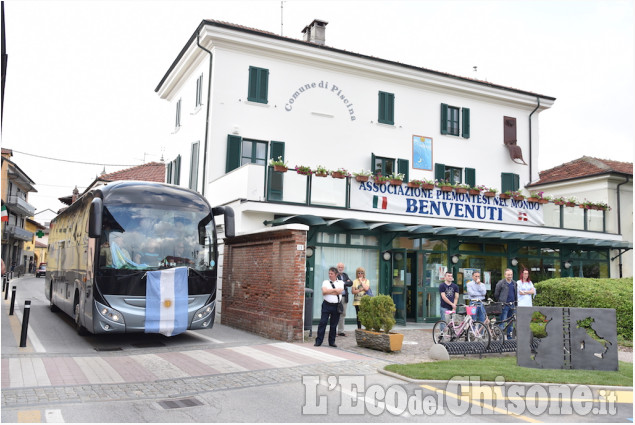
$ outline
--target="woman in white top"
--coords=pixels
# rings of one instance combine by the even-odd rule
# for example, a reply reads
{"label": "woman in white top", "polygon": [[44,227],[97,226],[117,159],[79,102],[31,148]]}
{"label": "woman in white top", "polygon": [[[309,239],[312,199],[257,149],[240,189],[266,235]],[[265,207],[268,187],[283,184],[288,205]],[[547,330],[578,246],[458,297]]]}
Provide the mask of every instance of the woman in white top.
{"label": "woman in white top", "polygon": [[518,306],[531,307],[532,305],[532,300],[536,293],[535,287],[529,278],[529,269],[524,269],[521,273],[521,279],[517,281],[518,299]]}

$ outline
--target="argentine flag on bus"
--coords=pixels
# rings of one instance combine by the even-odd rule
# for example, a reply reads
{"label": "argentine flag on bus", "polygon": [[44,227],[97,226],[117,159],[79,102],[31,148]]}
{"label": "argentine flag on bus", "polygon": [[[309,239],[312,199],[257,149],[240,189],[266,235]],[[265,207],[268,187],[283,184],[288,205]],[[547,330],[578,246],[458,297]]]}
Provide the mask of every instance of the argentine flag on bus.
{"label": "argentine flag on bus", "polygon": [[160,333],[167,336],[177,335],[187,330],[188,324],[188,267],[178,267],[170,269],[147,272],[145,333]]}

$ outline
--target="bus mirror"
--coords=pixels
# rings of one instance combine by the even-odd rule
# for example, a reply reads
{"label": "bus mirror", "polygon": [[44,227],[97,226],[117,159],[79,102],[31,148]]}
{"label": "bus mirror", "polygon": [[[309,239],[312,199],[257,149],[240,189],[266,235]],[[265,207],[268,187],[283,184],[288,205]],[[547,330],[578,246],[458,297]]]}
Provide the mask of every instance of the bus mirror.
{"label": "bus mirror", "polygon": [[89,218],[89,238],[97,238],[101,236],[102,220],[102,210],[103,202],[101,198],[95,198],[91,203],[90,207]]}
{"label": "bus mirror", "polygon": [[235,236],[234,213],[233,209],[230,207],[215,207],[211,210],[214,216],[220,215],[224,215],[225,233],[225,237],[231,238]]}

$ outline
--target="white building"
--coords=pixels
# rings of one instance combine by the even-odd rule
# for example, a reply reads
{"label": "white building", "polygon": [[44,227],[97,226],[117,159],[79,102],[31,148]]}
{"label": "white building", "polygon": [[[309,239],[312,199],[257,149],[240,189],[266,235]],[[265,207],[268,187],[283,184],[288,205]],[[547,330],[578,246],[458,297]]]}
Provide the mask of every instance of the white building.
{"label": "white building", "polygon": [[[326,278],[328,268],[341,260],[352,277],[357,266],[365,267],[375,293],[392,294],[398,307],[397,320],[432,321],[438,314],[438,285],[444,269],[451,268],[460,287],[476,268],[494,285],[506,267],[529,267],[536,281],[548,277],[572,274],[570,258],[572,251],[594,251],[592,261],[601,263],[597,275],[609,276],[609,248],[631,248],[616,232],[567,229],[560,227],[561,208],[556,205],[444,192],[437,188],[430,190],[358,182],[353,178],[304,176],[294,171],[295,166],[343,168],[352,173],[368,169],[382,174],[403,173],[406,181],[429,179],[497,188],[499,192],[520,191],[530,182],[538,180],[539,116],[554,104],[554,97],[406,65],[325,45],[325,21],[315,20],[304,29],[304,41],[237,25],[205,20],[199,25],[156,88],[159,97],[169,102],[171,119],[176,116],[167,152],[167,181],[200,191],[212,205],[230,205],[236,212],[236,231],[243,233],[261,231],[266,227],[299,223],[308,226],[307,287]],[[268,165],[270,159],[282,157],[291,168],[285,173],[275,172]],[[598,220],[604,220],[604,212],[594,211],[588,218],[593,227]],[[356,315],[349,303],[348,317]]]}

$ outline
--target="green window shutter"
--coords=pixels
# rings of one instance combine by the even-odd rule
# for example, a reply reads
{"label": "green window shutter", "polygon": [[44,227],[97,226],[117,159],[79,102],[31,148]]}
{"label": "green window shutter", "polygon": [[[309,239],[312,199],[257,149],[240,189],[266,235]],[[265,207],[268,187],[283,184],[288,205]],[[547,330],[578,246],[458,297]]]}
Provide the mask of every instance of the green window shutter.
{"label": "green window shutter", "polygon": [[271,141],[270,154],[270,159],[276,159],[281,156],[283,161],[285,157],[285,142],[275,141]]}
{"label": "green window shutter", "polygon": [[191,146],[191,156],[190,169],[189,184],[189,188],[195,191],[199,190],[198,189],[198,178],[199,158],[200,142],[194,142]]}
{"label": "green window shutter", "polygon": [[176,185],[180,185],[180,181],[181,161],[181,155],[178,155],[176,159],[175,158],[174,175],[174,184]]}
{"label": "green window shutter", "polygon": [[517,174],[513,174],[513,189],[511,190],[518,191],[520,187],[519,179],[519,175]]}
{"label": "green window shutter", "polygon": [[371,153],[371,164],[369,169],[373,174],[374,176],[376,173],[376,157],[374,153]]}
{"label": "green window shutter", "polygon": [[509,191],[514,191],[514,174],[512,173],[501,173],[501,193],[503,193]]}
{"label": "green window shutter", "polygon": [[445,180],[445,165],[440,163],[436,163],[435,166],[435,180],[440,181]]}
{"label": "green window shutter", "polygon": [[446,104],[441,104],[441,113],[440,130],[441,134],[448,134],[448,105]]}
{"label": "green window shutter", "polygon": [[167,164],[166,181],[167,183],[171,184],[172,182],[172,162],[170,162]]}
{"label": "green window shutter", "polygon": [[394,94],[380,91],[378,97],[379,95],[378,108],[378,122],[386,124],[394,125]]}
{"label": "green window shutter", "polygon": [[228,135],[227,144],[226,172],[229,172],[239,167],[241,160],[241,151],[242,137],[233,135]]}
{"label": "green window shutter", "polygon": [[251,101],[261,103],[268,103],[268,85],[269,71],[270,70],[251,66],[249,68],[248,93],[248,100]]}
{"label": "green window shutter", "polygon": [[462,137],[465,138],[469,138],[470,136],[470,109],[468,108],[462,108]]}
{"label": "green window shutter", "polygon": [[475,169],[471,168],[465,168],[465,183],[473,187],[476,185],[475,182]]}
{"label": "green window shutter", "polygon": [[404,179],[404,183],[409,181],[409,160],[405,159],[398,159],[398,173],[402,173],[405,175]]}

